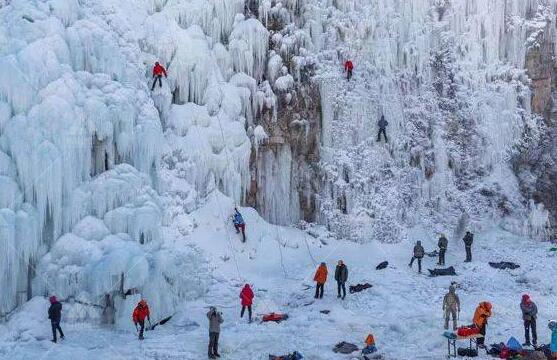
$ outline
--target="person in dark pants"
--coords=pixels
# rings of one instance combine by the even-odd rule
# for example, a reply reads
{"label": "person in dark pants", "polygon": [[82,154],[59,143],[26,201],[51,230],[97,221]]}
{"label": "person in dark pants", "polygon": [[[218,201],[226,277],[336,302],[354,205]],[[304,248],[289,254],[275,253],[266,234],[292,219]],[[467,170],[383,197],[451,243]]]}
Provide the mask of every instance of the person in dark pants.
{"label": "person in dark pants", "polygon": [[[525,336],[525,341],[524,346],[532,346],[536,347],[537,343],[537,332],[536,321],[538,310],[536,304],[531,300],[530,295],[524,294],[521,301],[520,306],[524,322]],[[532,334],[532,343],[530,340],[530,329]]]}
{"label": "person in dark pants", "polygon": [[381,138],[381,134],[383,134],[386,143],[388,140],[386,132],[386,128],[388,125],[388,123],[383,114],[378,122],[379,130],[377,137],[377,142],[380,142]]}
{"label": "person in dark pants", "polygon": [[[335,279],[337,283],[338,296],[336,297],[340,298],[345,299],[346,295],[346,289],[345,285],[347,281],[348,274],[348,270],[346,265],[344,264],[342,260],[339,260],[335,270]],[[341,289],[342,291],[342,297],[341,294]]]}
{"label": "person in dark pants", "polygon": [[347,80],[350,81],[352,77],[353,73],[354,66],[351,60],[347,60],[345,63],[345,71],[347,74]]}
{"label": "person in dark pants", "polygon": [[237,233],[242,233],[242,242],[246,243],[245,226],[246,228],[245,222],[241,214],[238,210],[239,209],[235,208],[235,213],[233,216],[233,223]]}
{"label": "person in dark pants", "polygon": [[448,241],[444,234],[441,234],[441,235],[438,242],[439,252],[439,258],[438,265],[440,265],[444,266],[445,264],[445,256],[448,245]]}
{"label": "person in dark pants", "polygon": [[156,85],[157,81],[159,82],[159,87],[163,88],[162,87],[162,78],[163,74],[167,79],[167,73],[165,68],[157,62],[155,62],[155,64],[153,68],[153,84],[151,90],[152,91],[153,91]]}
{"label": "person in dark pants", "polygon": [[420,274],[422,271],[422,260],[425,254],[425,251],[422,245],[421,246],[421,241],[417,241],[416,245],[414,247],[413,252],[413,256],[409,264],[409,267],[412,267],[413,264],[416,259],[418,260],[418,270]]}
{"label": "person in dark pants", "polygon": [[149,307],[145,300],[141,299],[138,303],[133,312],[132,317],[136,330],[139,324],[139,334],[138,336],[139,340],[143,340],[144,338],[145,321],[146,319],[150,322],[150,312]]}
{"label": "person in dark pants", "polygon": [[323,298],[324,290],[324,285],[326,282],[328,274],[328,271],[325,263],[323,262],[322,262],[315,273],[314,280],[316,283],[316,287],[315,298]]}
{"label": "person in dark pants", "polygon": [[216,307],[210,307],[207,317],[209,321],[209,334],[208,357],[211,359],[219,358],[221,356],[218,352],[218,345],[220,334],[220,326],[223,322],[222,313],[217,311]]}
{"label": "person in dark pants", "polygon": [[473,318],[473,322],[475,326],[479,329],[479,333],[484,337],[477,339],[477,343],[480,348],[485,348],[485,340],[486,330],[488,322],[489,317],[491,317],[492,313],[492,307],[491,303],[483,301],[479,304],[475,311]]}
{"label": "person in dark pants", "polygon": [[469,231],[467,231],[463,239],[463,241],[465,245],[466,254],[466,258],[465,262],[471,262],[472,260],[472,245],[474,240],[473,238],[473,234]]}
{"label": "person in dark pants", "polygon": [[58,303],[56,296],[51,296],[49,299],[51,305],[48,310],[48,318],[50,319],[51,323],[53,338],[51,341],[54,343],[57,343],[57,331],[59,332],[61,341],[65,337],[62,330],[60,326],[62,305],[59,301]]}
{"label": "person in dark pants", "polygon": [[243,318],[244,313],[247,307],[248,311],[249,319],[250,324],[252,320],[252,306],[254,295],[254,294],[249,284],[245,284],[245,285],[240,294],[242,308],[241,309],[241,318]]}

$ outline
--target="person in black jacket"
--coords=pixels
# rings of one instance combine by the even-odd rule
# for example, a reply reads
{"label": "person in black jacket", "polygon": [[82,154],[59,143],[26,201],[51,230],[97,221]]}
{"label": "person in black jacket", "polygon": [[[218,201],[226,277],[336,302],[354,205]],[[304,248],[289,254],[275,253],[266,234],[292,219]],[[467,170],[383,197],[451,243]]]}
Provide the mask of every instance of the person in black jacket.
{"label": "person in black jacket", "polygon": [[339,260],[335,270],[335,279],[337,282],[338,296],[336,297],[341,298],[341,289],[342,291],[342,299],[344,299],[346,295],[346,289],[345,285],[347,280],[348,275],[348,271],[347,267],[343,262],[342,260]]}
{"label": "person in black jacket", "polygon": [[381,136],[382,133],[386,142],[388,142],[387,134],[386,133],[386,129],[388,125],[388,121],[385,119],[384,115],[382,115],[378,123],[379,130],[378,133],[377,138],[377,142],[380,142]]}
{"label": "person in black jacket", "polygon": [[472,260],[472,253],[473,235],[470,231],[467,231],[463,239],[463,241],[465,245],[466,254],[466,258],[465,262],[471,262]]}
{"label": "person in black jacket", "polygon": [[57,331],[59,331],[61,340],[65,338],[62,330],[60,326],[62,305],[59,301],[58,303],[56,296],[51,296],[49,299],[51,304],[48,310],[48,318],[50,319],[52,328],[53,338],[51,341],[55,343],[57,342]]}

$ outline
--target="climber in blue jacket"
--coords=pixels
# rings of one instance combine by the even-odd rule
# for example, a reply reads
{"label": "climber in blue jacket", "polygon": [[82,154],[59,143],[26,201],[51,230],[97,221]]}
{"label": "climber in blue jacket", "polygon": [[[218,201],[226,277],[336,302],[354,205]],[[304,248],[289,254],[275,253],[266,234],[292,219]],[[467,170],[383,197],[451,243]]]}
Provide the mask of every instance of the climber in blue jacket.
{"label": "climber in blue jacket", "polygon": [[235,208],[235,213],[233,216],[233,223],[237,233],[238,233],[242,232],[243,242],[246,242],[245,227],[245,222],[241,214],[238,210],[239,209]]}

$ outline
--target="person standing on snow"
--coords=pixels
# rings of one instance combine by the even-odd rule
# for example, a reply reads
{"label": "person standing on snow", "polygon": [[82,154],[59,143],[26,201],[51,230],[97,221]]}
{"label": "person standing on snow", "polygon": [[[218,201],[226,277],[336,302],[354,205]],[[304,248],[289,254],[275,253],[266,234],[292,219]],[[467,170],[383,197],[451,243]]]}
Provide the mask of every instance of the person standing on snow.
{"label": "person standing on snow", "polygon": [[[525,335],[525,341],[524,346],[529,346],[533,345],[535,347],[537,344],[537,336],[536,321],[538,310],[536,304],[531,300],[530,295],[524,294],[521,301],[520,306],[524,323]],[[532,342],[530,342],[530,328],[532,335]]]}
{"label": "person standing on snow", "polygon": [[167,79],[167,74],[166,70],[159,62],[155,62],[152,73],[153,75],[153,84],[151,90],[152,91],[153,91],[156,85],[157,81],[159,82],[159,85],[162,89],[162,78],[163,74]]}
{"label": "person standing on snow", "polygon": [[450,285],[448,293],[444,296],[443,305],[444,316],[445,318],[444,328],[446,331],[449,327],[449,319],[452,314],[453,326],[453,330],[456,331],[458,326],[457,321],[457,313],[460,313],[460,301],[458,296],[456,293],[456,289],[454,285]]}
{"label": "person standing on snow", "polygon": [[237,233],[242,233],[242,238],[243,238],[242,242],[246,243],[245,226],[245,222],[241,214],[238,210],[239,209],[235,208],[235,213],[233,216],[233,223]]}
{"label": "person standing on snow", "polygon": [[463,241],[465,245],[466,254],[466,258],[465,262],[471,262],[472,260],[472,245],[474,240],[473,238],[473,234],[469,231],[467,231],[463,239]]}
{"label": "person standing on snow", "polygon": [[337,298],[341,298],[341,289],[342,291],[342,298],[344,301],[346,294],[346,289],[345,285],[347,281],[348,275],[348,271],[347,267],[343,262],[342,260],[339,260],[335,270],[335,275],[334,277],[337,283],[337,288],[338,294]]}
{"label": "person standing on snow", "polygon": [[551,320],[548,324],[548,328],[550,329],[552,333],[551,337],[550,348],[551,354],[553,359],[557,359],[557,321]]}
{"label": "person standing on snow", "polygon": [[473,322],[475,326],[479,329],[479,333],[484,337],[477,339],[477,343],[480,348],[485,348],[485,342],[486,328],[488,323],[488,319],[492,316],[492,307],[491,303],[483,301],[479,304],[475,311],[473,318]]}
{"label": "person standing on snow", "polygon": [[132,319],[137,330],[139,325],[139,333],[138,337],[140,341],[144,339],[145,319],[146,319],[150,322],[150,312],[149,307],[145,300],[141,299],[138,303],[134,310],[132,315]]}
{"label": "person standing on snow", "polygon": [[208,356],[210,359],[214,359],[220,357],[220,355],[218,352],[218,345],[220,334],[220,325],[224,322],[223,318],[222,313],[217,311],[216,307],[211,306],[209,312],[207,313],[207,317],[209,321],[209,335]]}
{"label": "person standing on snow", "polygon": [[381,134],[383,134],[386,144],[388,141],[387,135],[386,133],[386,129],[388,125],[388,121],[385,118],[383,114],[378,122],[378,125],[379,129],[377,137],[377,142],[380,142],[381,140]]}
{"label": "person standing on snow", "polygon": [[325,284],[327,280],[328,272],[325,262],[322,262],[315,273],[314,280],[316,283],[316,287],[315,298],[323,298],[324,290],[324,284]]}
{"label": "person standing on snow", "polygon": [[350,81],[352,77],[353,73],[354,66],[351,60],[347,60],[344,65],[344,69],[347,74],[347,80]]}
{"label": "person standing on snow", "polygon": [[241,318],[243,318],[244,313],[247,307],[248,311],[249,319],[249,323],[251,323],[252,319],[252,306],[254,295],[254,294],[249,284],[245,284],[244,288],[241,291],[240,295],[242,308],[241,311]]}
{"label": "person standing on snow", "polygon": [[420,274],[422,271],[422,260],[425,254],[425,251],[422,245],[421,246],[421,241],[417,241],[416,245],[414,247],[413,252],[413,256],[409,264],[409,267],[412,267],[413,263],[417,258],[418,261],[418,270]]}
{"label": "person standing on snow", "polygon": [[448,245],[448,241],[444,234],[441,234],[441,235],[438,242],[439,254],[439,258],[438,265],[444,266],[445,264],[445,256]]}
{"label": "person standing on snow", "polygon": [[48,318],[50,319],[51,323],[53,338],[51,341],[54,343],[57,343],[57,330],[60,334],[60,339],[63,340],[64,336],[63,332],[60,326],[61,317],[62,305],[57,299],[56,296],[51,296],[49,299],[51,305],[48,310]]}

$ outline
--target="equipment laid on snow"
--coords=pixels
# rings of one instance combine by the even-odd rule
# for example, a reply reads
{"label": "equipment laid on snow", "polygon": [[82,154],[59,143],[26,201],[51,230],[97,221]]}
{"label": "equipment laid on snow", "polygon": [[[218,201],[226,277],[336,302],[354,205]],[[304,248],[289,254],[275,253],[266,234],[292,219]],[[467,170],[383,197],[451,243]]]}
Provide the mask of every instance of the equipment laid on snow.
{"label": "equipment laid on snow", "polygon": [[442,276],[455,276],[457,275],[455,270],[453,266],[450,266],[450,267],[442,269],[428,269],[429,272],[431,277]]}
{"label": "equipment laid on snow", "polygon": [[155,329],[158,325],[163,325],[169,321],[173,316],[173,315],[166,317],[156,322],[150,326],[145,329],[146,331],[150,331]]}
{"label": "equipment laid on snow", "polygon": [[372,287],[372,285],[368,283],[364,283],[366,284],[358,284],[353,286],[349,286],[349,291],[351,294],[363,291],[364,290]]}
{"label": "equipment laid on snow", "polygon": [[290,354],[282,356],[269,355],[269,360],[299,360],[304,359],[303,355],[296,351],[295,351],[291,354]]}
{"label": "equipment laid on snow", "polygon": [[494,268],[502,270],[510,269],[513,270],[521,267],[520,266],[520,265],[510,262],[489,262],[489,265]]}
{"label": "equipment laid on snow", "polygon": [[355,346],[357,345],[342,341],[343,342],[337,343],[333,349],[333,352],[337,353],[346,354],[351,354],[351,353],[359,350],[358,346]]}
{"label": "equipment laid on snow", "polygon": [[478,351],[477,349],[463,348],[458,348],[457,353],[459,356],[466,357],[477,357],[478,355]]}
{"label": "equipment laid on snow", "polygon": [[274,312],[267,314],[263,315],[262,320],[262,322],[275,322],[280,323],[280,322],[288,319],[288,315],[287,314],[275,313]]}
{"label": "equipment laid on snow", "polygon": [[387,267],[389,264],[389,262],[388,261],[384,261],[382,262],[376,266],[376,270],[381,270],[387,268]]}
{"label": "equipment laid on snow", "polygon": [[457,329],[457,335],[463,337],[472,336],[470,335],[475,335],[479,334],[479,329],[474,325],[469,325],[467,326],[462,326]]}

